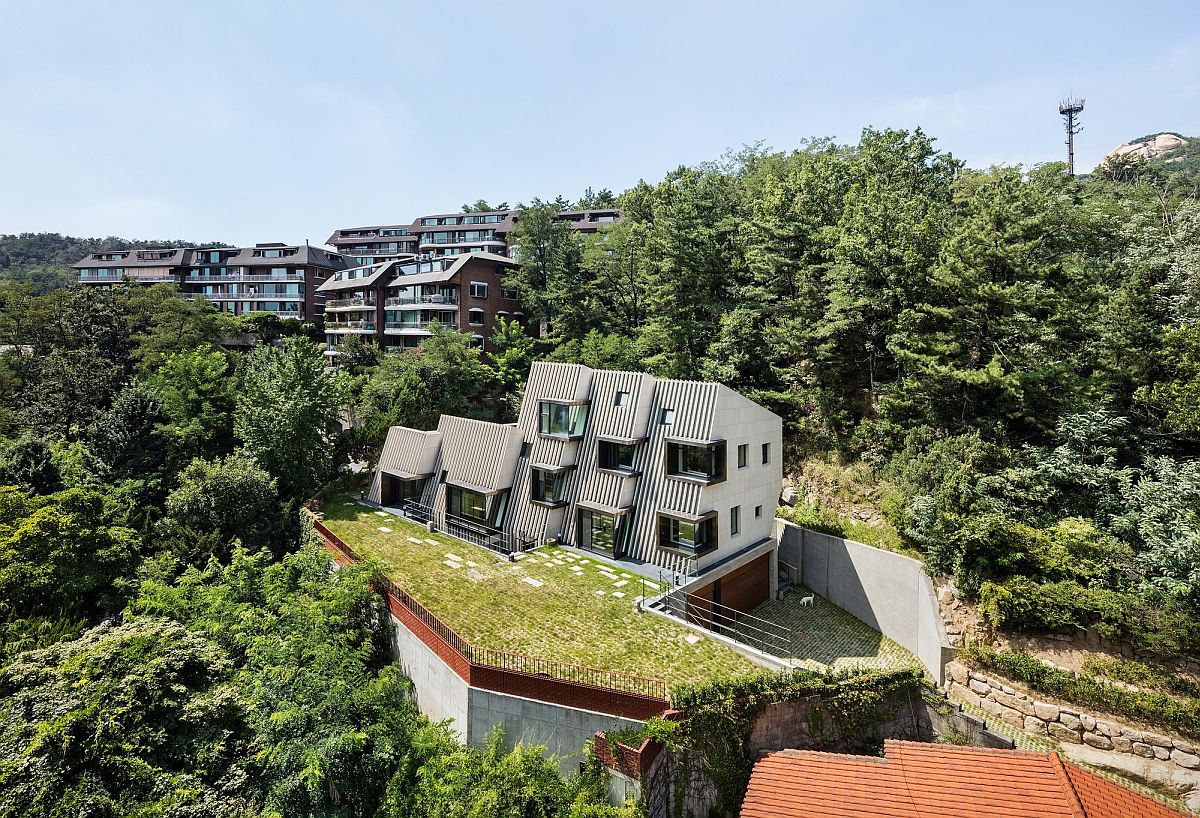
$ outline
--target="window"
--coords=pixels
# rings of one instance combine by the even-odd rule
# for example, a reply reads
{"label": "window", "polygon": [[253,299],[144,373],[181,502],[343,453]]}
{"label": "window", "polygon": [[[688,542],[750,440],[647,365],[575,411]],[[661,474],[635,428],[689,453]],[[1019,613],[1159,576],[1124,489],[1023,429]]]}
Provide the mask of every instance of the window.
{"label": "window", "polygon": [[580,547],[599,552],[614,558],[621,556],[628,530],[628,515],[610,515],[588,509],[580,509],[578,517],[578,543]]}
{"label": "window", "polygon": [[705,445],[691,445],[667,441],[667,474],[672,475],[700,479],[710,482],[719,482],[725,479],[725,469],[726,449],[724,441]]}
{"label": "window", "polygon": [[500,293],[501,298],[509,300],[517,300],[519,297],[519,292],[515,289],[501,288]]}
{"label": "window", "polygon": [[470,282],[469,289],[470,297],[484,299],[488,297],[488,287],[487,283],[481,282]]}
{"label": "window", "polygon": [[770,460],[770,443],[764,443],[761,448],[762,454],[762,462],[765,466],[765,464],[769,464]]}
{"label": "window", "polygon": [[761,518],[762,510],[762,505],[755,506],[754,515],[756,519]]}
{"label": "window", "polygon": [[450,514],[485,523],[487,519],[487,498],[483,494],[455,486],[449,486],[447,493],[448,510]]}
{"label": "window", "polygon": [[565,494],[566,472],[553,472],[541,469],[532,469],[532,501],[553,505],[565,505]]}
{"label": "window", "polygon": [[739,469],[748,467],[748,444],[740,444],[737,448],[737,464]]}
{"label": "window", "polygon": [[739,534],[740,520],[740,506],[735,506],[730,509],[730,535],[733,536]]}
{"label": "window", "polygon": [[675,413],[674,409],[663,409],[661,413],[661,421],[662,425],[672,425],[674,421]]}
{"label": "window", "polygon": [[620,391],[616,393],[614,400],[614,406],[619,407],[624,407],[629,404],[630,392]]}
{"label": "window", "polygon": [[634,471],[637,447],[634,443],[620,443],[612,441],[600,440],[598,444],[598,460],[599,468],[608,470],[630,472]]}
{"label": "window", "polygon": [[691,555],[697,555],[711,550],[717,546],[717,515],[713,514],[699,521],[689,521],[663,515],[659,519],[659,545],[663,548],[683,551]]}
{"label": "window", "polygon": [[522,458],[527,458],[530,452],[531,444],[527,441],[522,442],[519,456]]}
{"label": "window", "polygon": [[587,414],[587,404],[562,404],[544,401],[539,403],[539,434],[546,435],[573,438],[582,436]]}
{"label": "window", "polygon": [[483,309],[470,309],[468,312],[468,320],[470,325],[476,326],[483,325],[485,316]]}

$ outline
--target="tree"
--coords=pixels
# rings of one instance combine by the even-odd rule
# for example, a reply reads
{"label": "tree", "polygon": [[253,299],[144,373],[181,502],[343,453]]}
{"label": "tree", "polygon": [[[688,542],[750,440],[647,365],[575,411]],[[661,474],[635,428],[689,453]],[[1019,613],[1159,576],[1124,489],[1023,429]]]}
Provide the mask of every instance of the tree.
{"label": "tree", "polygon": [[509,209],[507,202],[501,202],[494,206],[490,205],[486,200],[480,199],[473,204],[466,204],[462,205],[462,213],[474,213],[494,211],[503,211]]}
{"label": "tree", "polygon": [[[498,318],[493,330],[491,341],[492,351],[488,355],[493,373],[502,398],[519,394],[527,380],[534,353],[534,340],[528,336],[518,321]],[[515,417],[515,412],[510,408],[510,417]]]}
{"label": "tree", "polygon": [[505,285],[518,291],[523,304],[541,324],[541,335],[547,335],[551,330],[564,337],[579,337],[588,327],[588,300],[581,290],[582,280],[579,268],[581,249],[579,236],[558,214],[563,208],[557,203],[535,199],[527,206],[522,206],[517,210],[516,223],[509,239],[519,266],[506,277]]}
{"label": "tree", "polygon": [[156,397],[169,420],[161,430],[169,439],[178,459],[175,465],[179,467],[196,457],[216,457],[233,451],[233,437],[234,381],[229,375],[229,355],[213,346],[203,345],[195,349],[167,354],[159,367],[143,381]]}
{"label": "tree", "polygon": [[42,438],[26,435],[13,442],[4,452],[4,460],[0,470],[4,480],[34,494],[50,494],[62,488],[62,477],[55,462],[52,446]]}
{"label": "tree", "polygon": [[157,397],[150,389],[139,385],[133,385],[123,390],[116,398],[110,408],[98,416],[91,426],[88,436],[92,450],[108,467],[117,479],[141,478],[150,479],[156,478],[170,458],[170,441],[163,429],[168,417]]}
{"label": "tree", "polygon": [[140,373],[154,372],[169,355],[218,344],[222,338],[235,334],[237,318],[217,310],[205,299],[185,299],[174,284],[160,284],[149,287],[133,287],[128,296],[128,312],[134,327],[132,356]]}
{"label": "tree", "polygon": [[66,815],[241,816],[251,811],[244,795],[251,764],[240,693],[227,685],[232,666],[221,648],[175,622],[137,618],[118,625],[102,624],[76,639],[19,655],[0,671],[0,815],[4,818],[61,818]]}
{"label": "tree", "polygon": [[340,414],[345,395],[344,378],[326,367],[320,347],[306,340],[296,338],[285,341],[283,348],[261,345],[254,348],[246,357],[234,418],[234,433],[248,454],[277,481],[281,496],[288,502],[298,502],[312,495],[333,473]]}
{"label": "tree", "polygon": [[215,461],[195,460],[178,475],[178,487],[166,498],[164,527],[189,545],[188,561],[194,564],[202,563],[212,556],[227,560],[234,546],[239,543],[251,552],[262,550],[279,550],[287,528],[275,481],[249,457],[239,453]]}

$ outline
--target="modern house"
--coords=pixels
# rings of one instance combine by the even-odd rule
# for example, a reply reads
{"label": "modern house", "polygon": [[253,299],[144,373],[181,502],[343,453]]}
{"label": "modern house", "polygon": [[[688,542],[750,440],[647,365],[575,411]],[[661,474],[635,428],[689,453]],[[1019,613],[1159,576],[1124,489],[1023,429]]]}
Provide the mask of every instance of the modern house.
{"label": "modern house", "polygon": [[755,764],[740,814],[744,818],[927,818],[931,816],[970,816],[974,818],[1183,818],[1186,814],[1061,758],[1059,754],[886,740],[883,757],[792,750],[763,754]]}
{"label": "modern house", "polygon": [[378,342],[385,351],[396,351],[418,347],[423,339],[430,335],[429,324],[435,324],[472,334],[484,348],[498,319],[515,320],[524,323],[525,317],[516,294],[502,287],[503,275],[516,264],[510,258],[485,252],[425,260],[389,261],[365,267],[352,267],[339,272],[325,282],[317,291],[326,297],[326,354],[336,355],[339,346],[350,333],[367,336]]}
{"label": "modern house", "polygon": [[440,529],[478,543],[493,539],[519,548],[552,540],[617,561],[654,567],[666,574],[686,577],[693,596],[745,612],[768,598],[778,572],[773,520],[782,474],[782,420],[777,416],[722,384],[658,379],[644,373],[596,370],[581,365],[539,362],[533,364],[517,423],[505,425],[442,415],[437,431],[426,432],[400,427],[390,429],[369,494],[372,501],[433,521]]}
{"label": "modern house", "polygon": [[138,284],[175,283],[190,297],[203,296],[223,311],[238,315],[260,312],[274,313],[280,317],[310,320],[322,314],[325,297],[318,289],[328,277],[346,267],[341,255],[307,245],[288,245],[280,243],[265,243],[245,248],[171,248],[118,251],[92,254],[74,265],[80,284],[112,286],[127,280]]}
{"label": "modern house", "polygon": [[[511,256],[508,238],[518,216],[514,209],[469,213],[437,214],[420,217],[410,224],[344,228],[336,230],[327,241],[354,266],[368,266],[388,261],[411,259],[416,256],[439,257],[483,252]],[[616,208],[602,208],[593,210],[563,211],[558,217],[570,223],[572,228],[585,233],[596,232],[605,224],[619,220],[620,214]]]}

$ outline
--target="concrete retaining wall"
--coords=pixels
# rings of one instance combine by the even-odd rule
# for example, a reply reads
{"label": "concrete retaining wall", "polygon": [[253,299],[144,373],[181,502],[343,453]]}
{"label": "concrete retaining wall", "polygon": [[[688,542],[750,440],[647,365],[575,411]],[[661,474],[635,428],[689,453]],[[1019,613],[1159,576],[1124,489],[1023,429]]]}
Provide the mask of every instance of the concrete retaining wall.
{"label": "concrete retaining wall", "polygon": [[449,720],[462,741],[481,747],[495,725],[503,726],[505,746],[511,747],[520,742],[530,745],[543,745],[556,757],[563,773],[577,772],[585,743],[598,731],[621,730],[640,727],[643,722],[476,688],[471,686],[403,624],[393,618],[398,663],[413,683],[415,699],[421,712],[433,721]]}
{"label": "concrete retaining wall", "polygon": [[939,612],[933,584],[920,561],[850,540],[817,532],[777,519],[777,538],[779,542],[779,561],[799,569],[800,581],[815,592],[914,653],[939,685],[944,682],[944,666],[956,653],[949,643]]}

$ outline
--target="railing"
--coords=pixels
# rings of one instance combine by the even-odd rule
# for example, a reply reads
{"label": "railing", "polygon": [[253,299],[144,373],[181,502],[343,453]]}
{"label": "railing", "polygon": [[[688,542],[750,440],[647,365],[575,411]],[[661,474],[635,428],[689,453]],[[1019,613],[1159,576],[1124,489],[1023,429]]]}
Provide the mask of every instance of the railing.
{"label": "railing", "polygon": [[191,294],[201,296],[210,301],[289,301],[298,302],[304,299],[304,293],[289,293],[285,294],[245,292],[239,293],[208,293],[199,292]]}
{"label": "railing", "polygon": [[406,517],[422,524],[431,525],[433,530],[443,532],[462,540],[497,552],[506,556],[530,550],[541,544],[541,539],[532,532],[523,531],[515,534],[511,534],[474,520],[440,511],[410,499],[403,502],[401,510]]}
{"label": "railing", "polygon": [[423,331],[427,329],[430,324],[434,324],[440,327],[448,327],[451,325],[440,322],[433,321],[423,322],[403,322],[389,321],[385,323],[385,329],[407,329]]}
{"label": "railing", "polygon": [[[472,645],[388,577],[384,576],[377,581],[377,588],[392,602],[416,619],[445,645],[469,665],[467,682],[472,683],[470,669],[480,669],[556,681],[567,685],[624,694],[624,701],[613,702],[633,717],[644,719],[667,708],[668,689],[666,683],[657,679],[570,663],[528,656],[514,652]],[[362,557],[320,521],[313,519],[314,528],[322,537],[328,550],[352,563],[361,561]],[[493,678],[497,686],[506,687],[502,678]]]}
{"label": "railing", "polygon": [[364,330],[375,331],[375,321],[359,320],[358,321],[340,322],[326,322],[326,330]]}
{"label": "railing", "polygon": [[201,276],[188,274],[183,280],[187,284],[203,284],[209,281],[248,281],[252,282],[267,281],[292,282],[304,282],[304,273],[290,273],[284,276],[270,275],[263,273],[222,273],[218,275]]}
{"label": "railing", "polygon": [[353,297],[344,299],[326,300],[325,305],[326,309],[349,308],[355,307],[374,308],[376,305],[374,301],[361,297]]}
{"label": "railing", "polygon": [[393,307],[420,304],[447,305],[458,305],[458,299],[457,294],[451,293],[449,294],[444,294],[413,296],[391,297],[387,298],[384,303],[385,307]]}

